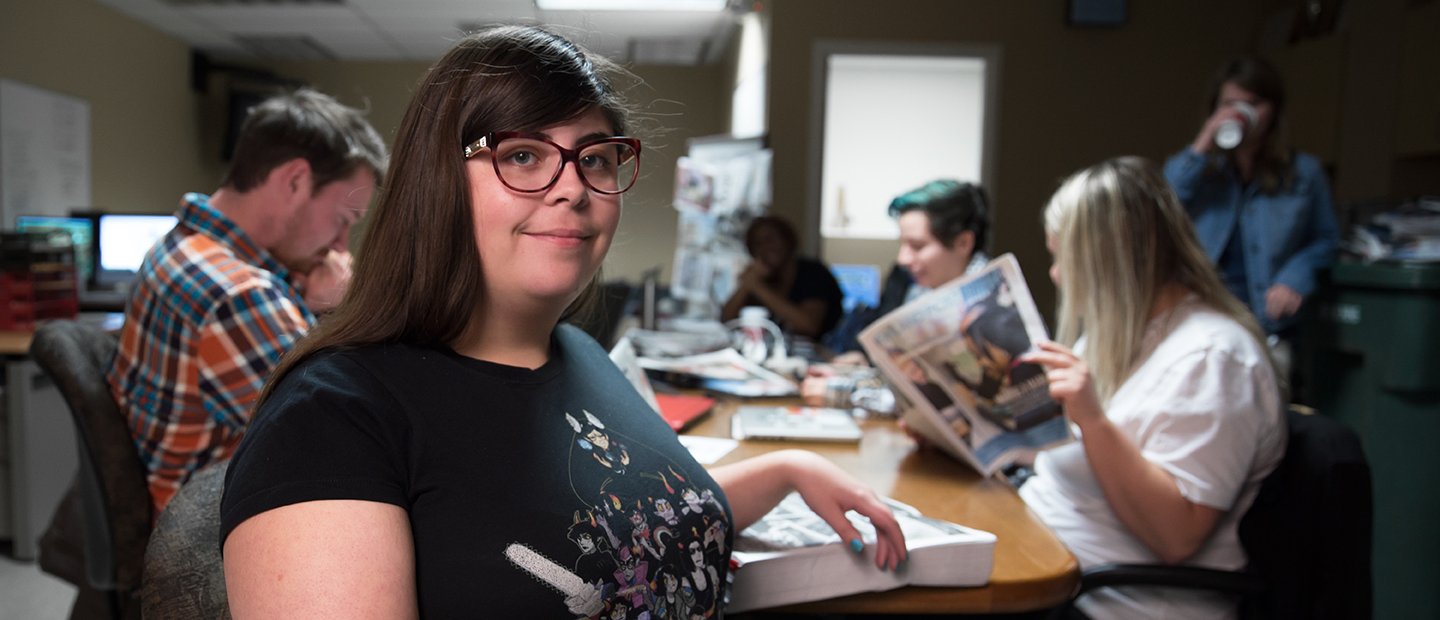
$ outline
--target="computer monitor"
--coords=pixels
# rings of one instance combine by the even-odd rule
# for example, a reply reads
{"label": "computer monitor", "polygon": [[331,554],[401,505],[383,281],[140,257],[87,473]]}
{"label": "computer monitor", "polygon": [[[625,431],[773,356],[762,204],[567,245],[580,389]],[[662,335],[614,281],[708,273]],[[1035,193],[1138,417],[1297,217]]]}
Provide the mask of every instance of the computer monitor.
{"label": "computer monitor", "polygon": [[843,295],[843,310],[848,313],[860,304],[873,308],[878,306],[881,289],[880,269],[876,265],[862,264],[831,264],[831,271],[842,289]]}
{"label": "computer monitor", "polygon": [[67,236],[74,249],[74,254],[77,272],[82,282],[89,282],[93,276],[95,267],[93,256],[94,223],[88,218],[27,215],[21,215],[16,217],[16,229],[21,232],[47,232]]}
{"label": "computer monitor", "polygon": [[97,218],[97,259],[96,282],[97,286],[113,285],[120,282],[128,282],[138,271],[147,252],[176,225],[177,219],[174,215],[142,214],[100,213]]}

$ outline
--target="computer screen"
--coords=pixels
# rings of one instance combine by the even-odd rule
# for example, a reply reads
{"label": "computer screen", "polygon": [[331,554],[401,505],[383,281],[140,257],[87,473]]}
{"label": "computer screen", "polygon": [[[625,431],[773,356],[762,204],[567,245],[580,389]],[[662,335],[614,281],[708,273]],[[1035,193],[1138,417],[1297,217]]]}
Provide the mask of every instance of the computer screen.
{"label": "computer screen", "polygon": [[94,273],[93,245],[94,225],[92,221],[85,218],[21,215],[16,217],[16,230],[23,232],[49,232],[68,236],[74,248],[76,267],[82,282],[89,281]]}
{"label": "computer screen", "polygon": [[146,254],[154,244],[175,226],[177,217],[169,215],[104,213],[98,216],[98,261],[100,272],[127,272],[131,274],[138,271]]}
{"label": "computer screen", "polygon": [[864,304],[869,307],[873,308],[878,306],[881,289],[881,280],[879,266],[866,264],[835,264],[830,267],[843,292],[843,310],[848,313],[858,304]]}

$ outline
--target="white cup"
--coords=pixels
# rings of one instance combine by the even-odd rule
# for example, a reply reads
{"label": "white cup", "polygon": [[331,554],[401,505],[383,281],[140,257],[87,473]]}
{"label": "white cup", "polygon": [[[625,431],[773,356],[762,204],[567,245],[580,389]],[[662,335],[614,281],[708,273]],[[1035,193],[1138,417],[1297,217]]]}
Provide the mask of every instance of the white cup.
{"label": "white cup", "polygon": [[1257,112],[1253,106],[1243,101],[1237,101],[1230,104],[1230,107],[1239,112],[1241,118],[1229,118],[1222,122],[1214,134],[1214,141],[1216,146],[1224,150],[1230,150],[1235,148],[1243,141],[1245,132],[1253,126],[1257,117]]}

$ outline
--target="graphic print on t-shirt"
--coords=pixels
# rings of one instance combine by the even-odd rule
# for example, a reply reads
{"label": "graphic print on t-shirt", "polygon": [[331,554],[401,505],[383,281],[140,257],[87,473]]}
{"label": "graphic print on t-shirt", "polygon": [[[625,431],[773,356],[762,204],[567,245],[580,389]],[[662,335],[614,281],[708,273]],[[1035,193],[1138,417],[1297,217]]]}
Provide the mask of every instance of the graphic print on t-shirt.
{"label": "graphic print on t-shirt", "polygon": [[546,558],[524,547],[522,540],[505,552],[511,564],[548,584],[576,616],[612,620],[660,620],[716,617],[723,603],[723,561],[729,529],[725,511],[712,488],[698,488],[688,470],[648,446],[634,442],[608,427],[597,415],[583,409],[578,416],[568,412],[563,415],[572,435],[568,464],[571,488],[577,504],[567,531],[554,533],[569,540],[575,548],[574,558]]}

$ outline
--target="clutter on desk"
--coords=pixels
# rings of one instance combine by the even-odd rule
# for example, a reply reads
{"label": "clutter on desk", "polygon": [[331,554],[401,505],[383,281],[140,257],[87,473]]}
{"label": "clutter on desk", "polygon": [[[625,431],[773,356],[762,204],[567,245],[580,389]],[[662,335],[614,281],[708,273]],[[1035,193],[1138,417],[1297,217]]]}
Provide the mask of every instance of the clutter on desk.
{"label": "clutter on desk", "polygon": [[74,247],[68,235],[42,232],[0,232],[0,330],[17,331],[33,330],[37,322],[49,319],[74,318],[79,312],[79,286]]}
{"label": "clutter on desk", "polygon": [[1367,262],[1382,261],[1415,262],[1440,262],[1440,197],[1423,197],[1395,205],[1372,206],[1363,209],[1372,213],[1352,226],[1350,233],[1341,244],[1343,250]]}
{"label": "clutter on desk", "polygon": [[678,388],[699,389],[715,393],[749,398],[756,397],[785,397],[798,395],[798,386],[796,382],[747,359],[733,348],[726,347],[708,353],[672,358],[660,358],[641,356],[638,361],[652,380],[659,380]]}

